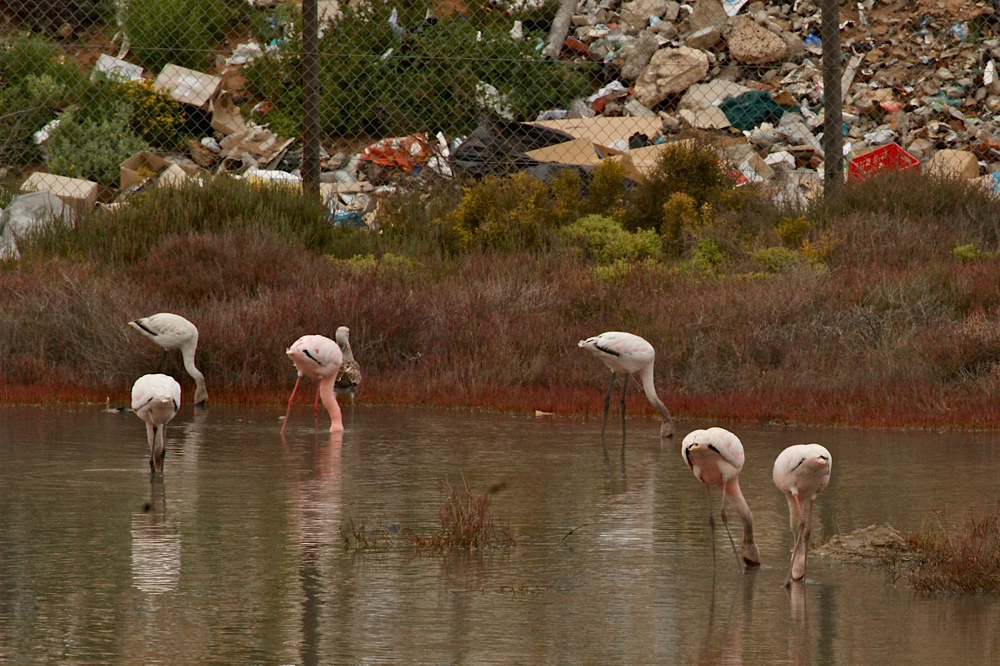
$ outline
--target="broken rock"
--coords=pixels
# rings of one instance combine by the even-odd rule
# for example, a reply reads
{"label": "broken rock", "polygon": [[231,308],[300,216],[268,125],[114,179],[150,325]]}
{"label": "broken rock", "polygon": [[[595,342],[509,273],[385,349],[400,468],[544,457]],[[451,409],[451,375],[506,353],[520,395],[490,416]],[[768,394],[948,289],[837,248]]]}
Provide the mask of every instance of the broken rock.
{"label": "broken rock", "polygon": [[634,97],[645,106],[651,108],[665,99],[668,95],[683,92],[703,78],[708,73],[709,65],[708,55],[703,51],[686,47],[660,49],[653,55],[649,64],[635,82]]}
{"label": "broken rock", "polygon": [[737,61],[746,64],[765,64],[779,61],[784,58],[788,50],[788,43],[779,36],[756,23],[752,18],[745,16],[739,16],[734,21],[732,29],[726,38],[729,48],[730,56]]}

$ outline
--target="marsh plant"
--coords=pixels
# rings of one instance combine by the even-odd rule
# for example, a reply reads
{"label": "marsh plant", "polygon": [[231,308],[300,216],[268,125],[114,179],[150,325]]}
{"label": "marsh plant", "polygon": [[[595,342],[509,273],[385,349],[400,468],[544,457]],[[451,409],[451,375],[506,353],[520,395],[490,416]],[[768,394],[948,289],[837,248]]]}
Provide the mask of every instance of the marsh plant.
{"label": "marsh plant", "polygon": [[461,486],[454,486],[444,479],[439,482],[444,504],[439,512],[439,527],[426,534],[407,531],[410,544],[419,551],[445,552],[481,550],[516,545],[510,530],[509,521],[490,509],[491,492],[474,493],[467,480],[463,478]]}
{"label": "marsh plant", "polygon": [[923,527],[906,535],[906,541],[910,551],[903,566],[899,568],[915,589],[927,592],[941,591],[952,592],[994,592],[1000,590],[1000,502],[981,516],[970,516],[957,528],[945,527],[943,513],[935,512],[933,525]]}

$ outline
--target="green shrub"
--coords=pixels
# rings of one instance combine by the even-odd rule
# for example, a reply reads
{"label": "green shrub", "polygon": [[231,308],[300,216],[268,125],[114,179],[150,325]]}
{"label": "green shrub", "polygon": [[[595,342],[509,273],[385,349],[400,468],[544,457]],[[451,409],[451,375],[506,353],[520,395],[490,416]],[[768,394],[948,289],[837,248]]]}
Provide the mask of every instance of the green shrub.
{"label": "green shrub", "polygon": [[[664,221],[664,206],[674,194],[680,193],[691,197],[695,210],[701,210],[704,204],[716,204],[721,200],[720,192],[732,190],[733,184],[725,166],[709,143],[699,140],[688,140],[664,148],[658,159],[655,167],[633,192],[625,223],[627,229],[660,229]],[[667,242],[676,243],[680,240],[680,227],[670,225],[662,231]]]}
{"label": "green shrub", "polygon": [[74,26],[89,24],[113,16],[115,4],[113,0],[18,0],[14,2],[5,3],[8,9],[21,21],[37,29],[54,32],[68,22]]}
{"label": "green shrub", "polygon": [[457,207],[447,218],[448,225],[454,229],[460,249],[476,247],[505,250],[538,249],[547,243],[542,231],[549,223],[551,202],[549,189],[544,182],[524,173],[517,173],[503,178],[489,176],[464,190],[463,196]]}
{"label": "green shrub", "polygon": [[954,247],[952,251],[952,255],[959,263],[970,263],[984,259],[989,258],[990,254],[979,249],[973,244],[965,244]]}
{"label": "green shrub", "polygon": [[726,254],[720,243],[716,239],[706,238],[700,241],[686,265],[688,269],[703,276],[715,276],[720,273],[726,262]]}
{"label": "green shrub", "polygon": [[589,210],[601,215],[607,215],[618,218],[623,217],[626,204],[626,191],[624,181],[626,174],[625,168],[619,162],[612,160],[602,160],[594,169],[591,174],[591,180],[588,191],[588,206]]}
{"label": "green shrub", "polygon": [[199,70],[204,70],[212,65],[212,50],[225,36],[226,29],[247,17],[246,3],[228,2],[224,0],[130,0],[125,18],[125,28],[131,40],[131,50],[141,64],[157,73],[168,63]]}
{"label": "green shrub", "polygon": [[166,150],[174,150],[182,146],[188,136],[183,132],[187,117],[184,106],[165,93],[155,91],[151,78],[137,81],[119,82],[111,80],[99,80],[88,100],[86,106],[81,108],[80,113],[85,117],[91,119],[105,116],[108,108],[120,104],[126,104],[130,111],[129,125],[132,131],[154,147]]}
{"label": "green shrub", "polygon": [[751,253],[750,257],[765,270],[772,273],[779,272],[788,267],[802,262],[803,258],[799,252],[782,246],[776,246],[762,249]]}
{"label": "green shrub", "polygon": [[87,86],[87,80],[75,66],[60,61],[54,45],[45,39],[29,36],[14,37],[9,44],[0,48],[0,142],[0,163],[7,165],[19,165],[40,159],[40,149],[33,143],[32,135],[53,118],[58,108],[80,97]]}
{"label": "green shrub", "polygon": [[255,184],[221,176],[187,184],[178,188],[161,188],[131,197],[129,205],[110,211],[99,209],[80,216],[73,231],[57,227],[45,228],[31,243],[20,248],[42,256],[77,256],[114,266],[133,264],[145,258],[165,237],[187,233],[192,236],[209,232],[241,233],[278,239],[291,245],[326,254],[337,254],[344,232],[356,232],[333,227],[328,220],[328,209],[320,202],[292,188],[268,184]]}
{"label": "green shrub", "polygon": [[[517,120],[529,120],[547,108],[565,105],[588,90],[588,82],[576,65],[547,59],[534,49],[538,34],[516,42],[508,36],[509,20],[476,24],[463,17],[447,17],[432,25],[423,24],[426,5],[400,7],[399,25],[413,28],[398,34],[387,22],[393,6],[375,2],[358,9],[347,9],[336,23],[328,25],[320,41],[322,102],[321,127],[326,134],[345,136],[369,135],[386,136],[442,131],[451,137],[473,131],[484,108],[477,100],[477,83],[490,84],[506,97],[506,105]],[[268,119],[275,131],[298,126],[296,120],[301,114],[301,49],[298,24],[289,27],[280,51],[258,59],[243,70],[254,93],[276,105]]]}
{"label": "green shrub", "polygon": [[92,180],[104,185],[115,186],[120,180],[120,164],[135,153],[149,148],[148,144],[130,129],[130,108],[124,104],[118,104],[109,109],[105,117],[100,119],[79,119],[74,108],[67,109],[61,117],[60,123],[47,143],[48,157],[47,165],[51,172],[59,175]]}
{"label": "green shrub", "polygon": [[798,247],[806,237],[813,224],[804,216],[798,216],[796,217],[783,218],[777,225],[775,229],[778,235],[785,244],[794,247]]}
{"label": "green shrub", "polygon": [[647,259],[659,259],[662,254],[661,241],[654,230],[642,230],[632,233],[624,230],[619,222],[611,218],[598,215],[589,215],[562,229],[562,233],[573,243],[582,247],[588,257],[602,264],[612,264],[619,261],[632,262]]}

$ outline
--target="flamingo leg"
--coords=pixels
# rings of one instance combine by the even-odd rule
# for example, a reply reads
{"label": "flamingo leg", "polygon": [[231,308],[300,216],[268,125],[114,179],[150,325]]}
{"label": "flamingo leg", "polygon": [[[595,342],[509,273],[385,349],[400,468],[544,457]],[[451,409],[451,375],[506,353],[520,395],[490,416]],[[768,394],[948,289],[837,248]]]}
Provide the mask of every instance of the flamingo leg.
{"label": "flamingo leg", "polygon": [[623,449],[625,444],[626,424],[626,405],[625,398],[626,390],[630,380],[631,375],[630,373],[626,373],[621,392],[621,404],[622,426],[622,443]]}
{"label": "flamingo leg", "polygon": [[601,440],[603,445],[604,442],[606,425],[609,409],[611,396],[612,394],[615,381],[615,372],[611,371],[611,379],[604,400],[604,410],[602,424]]}
{"label": "flamingo leg", "polygon": [[[801,503],[797,493],[793,495],[799,520],[793,532],[795,539],[789,568],[784,587],[789,587],[793,577],[793,571],[798,551],[805,529],[805,517],[802,511]],[[805,576],[803,570],[803,574],[800,578]]]}
{"label": "flamingo leg", "polygon": [[164,368],[166,364],[169,359],[168,358],[169,352],[165,349],[156,370],[156,373],[160,373]]}
{"label": "flamingo leg", "polygon": [[723,523],[737,561],[738,569],[741,574],[744,572],[740,556],[735,546],[735,544],[728,525],[728,519],[726,513],[726,484],[724,481],[722,489],[722,501],[721,518]]}
{"label": "flamingo leg", "polygon": [[288,422],[294,398],[300,383],[302,374],[297,376],[297,379],[291,395],[289,399],[287,408],[285,418],[282,425],[281,434],[283,435]]}
{"label": "flamingo leg", "polygon": [[710,490],[709,486],[705,483],[706,494],[708,505],[708,512],[711,535],[711,539],[713,560],[713,571],[715,570],[716,564],[715,533],[715,525],[714,516],[712,511]]}
{"label": "flamingo leg", "polygon": [[313,407],[314,409],[314,415],[318,416],[319,409],[320,395],[320,389],[318,383]]}

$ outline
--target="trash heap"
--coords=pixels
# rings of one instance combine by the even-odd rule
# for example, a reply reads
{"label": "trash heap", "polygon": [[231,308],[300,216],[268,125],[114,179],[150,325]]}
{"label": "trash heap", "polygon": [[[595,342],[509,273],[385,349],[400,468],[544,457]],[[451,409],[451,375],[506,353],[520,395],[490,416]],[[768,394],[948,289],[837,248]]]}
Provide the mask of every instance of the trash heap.
{"label": "trash heap", "polygon": [[[603,63],[619,80],[564,110],[549,113],[548,117],[632,116],[660,118],[666,135],[686,126],[745,138],[748,146],[771,168],[755,175],[766,180],[798,171],[799,180],[815,183],[823,163],[822,134],[824,129],[821,21],[818,0],[797,0],[793,3],[697,0],[689,5],[669,0],[580,0],[565,44],[564,55]],[[994,6],[985,2],[868,0],[841,5],[842,83],[846,164],[850,164],[849,177],[863,177],[881,168],[923,168],[943,175],[980,179],[992,189],[994,172],[1000,171],[1000,143],[996,115],[1000,107],[1000,43]],[[614,140],[609,147],[629,150]],[[876,150],[881,152],[864,160],[863,156]]]}
{"label": "trash heap", "polygon": [[[696,0],[688,5],[671,0],[579,0],[565,36],[550,34],[550,39],[562,40],[561,60],[600,63],[605,86],[525,124],[509,118],[501,92],[476,88],[485,112],[481,125],[467,137],[421,134],[375,140],[360,151],[321,154],[321,190],[335,225],[374,225],[379,194],[410,178],[499,175],[525,171],[546,180],[563,167],[588,171],[607,158],[621,163],[628,177],[640,182],[655,165],[660,152],[688,128],[717,133],[721,155],[733,166],[736,179],[771,183],[776,198],[802,205],[822,191],[823,74],[819,0],[795,0],[791,3],[738,0]],[[1000,75],[999,0],[974,3],[957,0],[864,0],[841,6],[841,37],[845,170],[849,179],[866,177],[882,169],[919,169],[946,176],[973,179],[991,192],[1000,190]],[[120,188],[110,202],[102,193],[100,205],[123,205],[132,194],[151,187],[176,185],[204,173],[226,173],[256,181],[300,183],[301,143],[275,134],[265,125],[270,102],[262,99],[245,119],[226,83],[240,67],[279,46],[250,43],[237,45],[216,76],[168,64],[155,78],[155,88],[210,116],[212,133],[190,143],[184,154],[139,153],[122,163]],[[50,191],[75,211],[98,204],[98,184],[37,171],[21,184],[22,192]],[[101,55],[93,70],[126,81],[143,78],[145,72],[119,55]],[[510,39],[524,38],[515,7],[507,7],[513,26]],[[34,140],[42,144],[58,119],[38,130]],[[16,245],[5,237],[3,256],[16,256]],[[30,210],[55,209],[47,199]]]}

